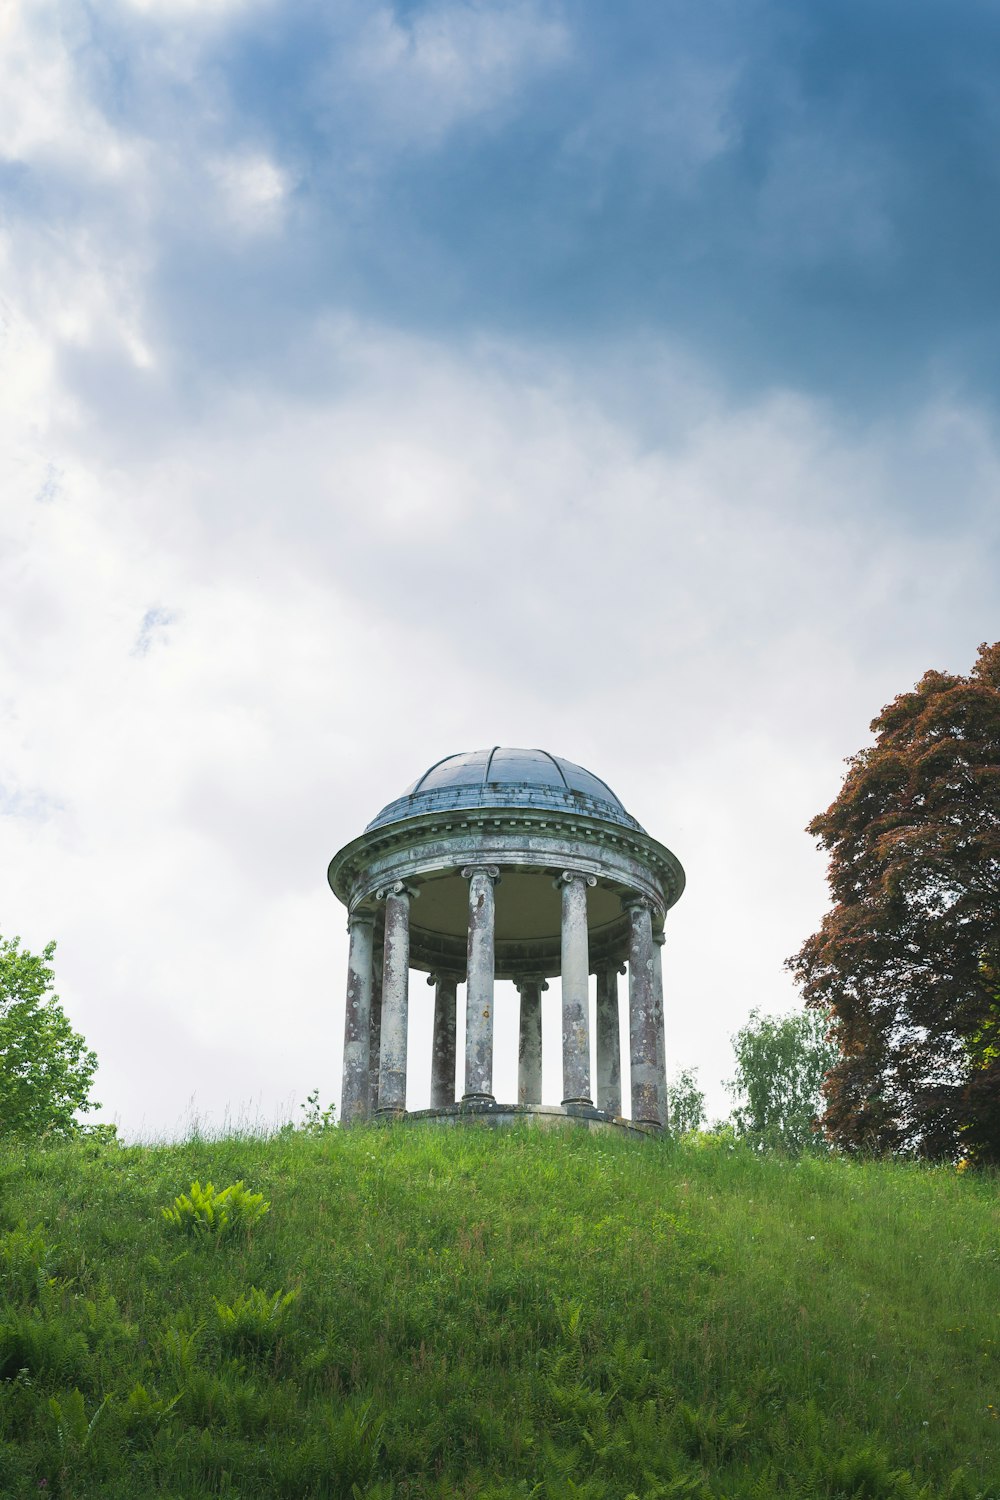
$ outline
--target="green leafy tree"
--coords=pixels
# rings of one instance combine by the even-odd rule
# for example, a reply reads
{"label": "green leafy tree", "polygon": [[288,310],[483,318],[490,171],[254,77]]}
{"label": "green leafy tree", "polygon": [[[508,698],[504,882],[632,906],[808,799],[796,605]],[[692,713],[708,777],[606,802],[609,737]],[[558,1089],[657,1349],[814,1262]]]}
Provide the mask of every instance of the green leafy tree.
{"label": "green leafy tree", "polygon": [[87,1049],[84,1039],[72,1029],[53,989],[52,959],[56,945],[50,942],[39,957],[21,948],[19,938],[0,939],[0,1135],[37,1136],[47,1132],[68,1135],[76,1130],[75,1114],[100,1107],[88,1097],[97,1062],[96,1055]]}
{"label": "green leafy tree", "polygon": [[871,725],[876,742],[851,757],[841,791],[828,810],[811,821],[808,830],[830,854],[828,877],[834,904],[817,931],[789,961],[808,1004],[833,1017],[843,1053],[826,1081],[824,1127],[842,1147],[999,1163],[1000,1156],[1000,642],[982,647],[968,677],[932,671],[885,707]]}
{"label": "green leafy tree", "polygon": [[736,1064],[735,1077],[726,1084],[734,1102],[732,1120],[737,1136],[758,1147],[776,1148],[795,1153],[808,1149],[825,1149],[826,1142],[817,1129],[817,1118],[822,1109],[822,1081],[840,1056],[837,1046],[827,1038],[828,1021],[813,1010],[782,1016],[763,1016],[755,1009],[742,1029],[732,1038]]}
{"label": "green leafy tree", "polygon": [[670,1133],[680,1135],[699,1129],[705,1119],[705,1094],[698,1088],[697,1069],[685,1068],[678,1071],[668,1082],[667,1095],[668,1102],[667,1122]]}

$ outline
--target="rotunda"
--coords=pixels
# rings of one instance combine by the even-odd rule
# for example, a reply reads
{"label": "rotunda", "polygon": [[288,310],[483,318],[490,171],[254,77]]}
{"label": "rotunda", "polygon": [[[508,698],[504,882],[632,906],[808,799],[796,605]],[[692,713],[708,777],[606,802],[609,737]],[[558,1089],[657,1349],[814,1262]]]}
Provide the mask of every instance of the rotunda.
{"label": "rotunda", "polygon": [[[405,1115],[410,969],[425,971],[434,990],[430,1110],[418,1114],[445,1120],[471,1115],[565,1115],[592,1123],[623,1122],[618,982],[627,965],[630,1111],[632,1125],[648,1130],[662,1127],[667,1117],[661,956],[665,915],[684,890],[684,870],[670,850],[649,836],[603,780],[576,764],[543,751],[496,747],[447,757],[429,768],[402,796],[391,802],[329,863],[329,885],[348,910],[349,949],[341,1117],[343,1125]],[[496,979],[513,980],[519,994],[518,1105],[497,1102],[493,1092],[494,987]],[[557,1107],[541,1104],[542,995],[551,977],[561,979],[562,1100]],[[465,984],[465,1051],[460,1087],[456,1075],[457,989]],[[590,974],[596,975],[596,1078],[591,1079]]]}

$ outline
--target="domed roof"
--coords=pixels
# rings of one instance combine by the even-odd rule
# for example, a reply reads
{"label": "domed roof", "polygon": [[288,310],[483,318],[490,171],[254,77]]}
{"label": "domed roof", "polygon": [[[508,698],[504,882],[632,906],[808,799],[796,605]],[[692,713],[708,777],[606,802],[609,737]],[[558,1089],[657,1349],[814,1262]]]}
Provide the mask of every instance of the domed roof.
{"label": "domed roof", "polygon": [[542,750],[496,747],[452,755],[432,765],[401,797],[387,805],[368,826],[368,831],[412,816],[470,808],[519,807],[570,811],[609,821],[631,829],[644,831],[605,782],[580,766]]}

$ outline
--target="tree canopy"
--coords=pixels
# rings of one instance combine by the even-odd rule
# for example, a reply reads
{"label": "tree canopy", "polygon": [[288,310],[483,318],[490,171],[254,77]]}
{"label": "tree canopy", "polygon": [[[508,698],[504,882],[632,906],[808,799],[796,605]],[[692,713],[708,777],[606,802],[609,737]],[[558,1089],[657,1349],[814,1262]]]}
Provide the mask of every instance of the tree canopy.
{"label": "tree canopy", "polygon": [[827,1078],[824,1126],[843,1148],[903,1151],[923,1156],[1000,1162],[1000,645],[981,645],[973,671],[965,677],[930,670],[915,687],[886,706],[870,726],[876,741],[852,757],[839,796],[807,828],[830,854],[828,877],[834,904],[819,929],[789,961],[809,1005],[831,1015],[842,1055]]}
{"label": "tree canopy", "polygon": [[54,977],[51,962],[56,946],[50,942],[39,957],[21,948],[19,938],[0,939],[0,1135],[37,1136],[45,1133],[70,1134],[75,1130],[75,1115],[101,1106],[88,1098],[98,1059],[79,1034],[73,1030],[53,990]]}
{"label": "tree canopy", "polygon": [[701,1128],[705,1118],[705,1096],[698,1084],[697,1070],[693,1068],[683,1068],[676,1072],[668,1083],[667,1093],[668,1103],[666,1124],[669,1130],[676,1137]]}
{"label": "tree canopy", "polygon": [[755,1009],[744,1027],[733,1037],[736,1066],[735,1076],[727,1085],[734,1100],[732,1122],[737,1135],[755,1146],[797,1152],[824,1145],[824,1137],[817,1132],[817,1119],[822,1107],[821,1089],[824,1077],[839,1055],[836,1046],[826,1039],[827,1019],[813,1012],[799,1012],[784,1016],[763,1016]]}

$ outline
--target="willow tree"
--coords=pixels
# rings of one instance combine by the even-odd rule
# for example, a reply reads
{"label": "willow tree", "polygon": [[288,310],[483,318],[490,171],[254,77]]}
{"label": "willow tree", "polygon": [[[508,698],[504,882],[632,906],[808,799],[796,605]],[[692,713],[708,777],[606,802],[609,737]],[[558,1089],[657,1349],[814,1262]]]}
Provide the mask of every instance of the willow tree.
{"label": "willow tree", "polygon": [[827,1076],[823,1125],[843,1148],[904,1151],[923,1156],[1000,1162],[1000,642],[980,648],[974,668],[967,677],[929,671],[914,688],[887,705],[870,726],[876,741],[851,758],[841,791],[831,806],[807,827],[830,856],[828,875],[833,903],[820,928],[788,962],[800,983],[807,1004],[830,1015],[842,1057]]}

